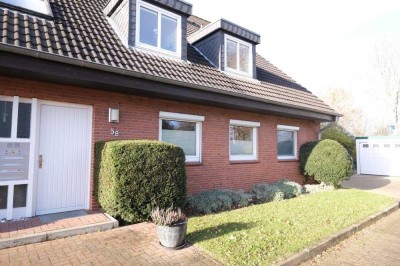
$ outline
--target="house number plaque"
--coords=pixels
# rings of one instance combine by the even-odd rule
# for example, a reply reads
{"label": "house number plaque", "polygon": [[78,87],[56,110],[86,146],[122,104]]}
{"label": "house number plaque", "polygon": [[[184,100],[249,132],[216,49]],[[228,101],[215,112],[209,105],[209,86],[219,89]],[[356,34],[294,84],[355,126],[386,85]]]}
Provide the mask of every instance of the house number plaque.
{"label": "house number plaque", "polygon": [[114,129],[115,128],[111,128],[110,133],[112,136],[118,137],[119,135],[119,131]]}

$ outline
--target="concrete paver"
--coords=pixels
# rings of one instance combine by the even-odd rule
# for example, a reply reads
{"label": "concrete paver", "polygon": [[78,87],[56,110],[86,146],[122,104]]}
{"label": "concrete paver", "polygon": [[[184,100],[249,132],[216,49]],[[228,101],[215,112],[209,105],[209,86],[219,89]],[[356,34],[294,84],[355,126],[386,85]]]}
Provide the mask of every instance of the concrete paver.
{"label": "concrete paver", "polygon": [[72,228],[76,227],[101,223],[110,221],[108,217],[104,214],[99,212],[95,212],[87,211],[87,215],[85,215],[78,217],[62,219],[57,221],[47,223],[43,223],[38,216],[30,218],[24,220],[8,221],[0,223],[0,238],[1,240],[29,235],[37,233],[41,233],[64,229]]}
{"label": "concrete paver", "polygon": [[311,260],[302,264],[303,266],[308,265],[400,265],[400,211],[397,211],[374,224],[359,232],[318,256]]}
{"label": "concrete paver", "polygon": [[155,225],[150,223],[140,223],[111,230],[49,241],[12,248],[0,250],[0,265],[40,265],[44,264],[53,265],[216,265],[217,263],[207,256],[199,252],[197,248],[191,245],[179,250],[171,250],[161,247],[158,242]]}

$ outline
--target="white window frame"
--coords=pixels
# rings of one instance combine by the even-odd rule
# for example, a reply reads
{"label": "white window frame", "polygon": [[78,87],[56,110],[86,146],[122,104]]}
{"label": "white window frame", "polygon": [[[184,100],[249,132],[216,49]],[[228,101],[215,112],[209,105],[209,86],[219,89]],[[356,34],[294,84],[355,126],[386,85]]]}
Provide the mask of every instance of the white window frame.
{"label": "white window frame", "polygon": [[[161,8],[140,0],[137,0],[136,5],[136,33],[135,37],[136,47],[141,48],[146,50],[150,50],[162,53],[168,55],[172,56],[181,57],[182,49],[182,25],[181,16],[178,15]],[[157,47],[140,42],[140,8],[143,7],[152,11],[157,12],[158,24]],[[174,52],[161,48],[161,20],[162,14],[177,20],[177,50],[178,51]]]}
{"label": "white window frame", "polygon": [[[297,138],[298,132],[300,129],[299,127],[283,125],[278,125],[277,128],[277,133],[278,135],[278,131],[286,131],[293,132],[294,139],[293,150],[293,154],[295,155],[288,156],[278,155],[278,150],[277,151],[277,156],[278,160],[296,160],[298,159],[297,144]],[[278,147],[276,148],[278,149]]]}
{"label": "white window frame", "polygon": [[[239,120],[235,120],[231,119],[229,125],[228,143],[229,147],[229,160],[232,161],[254,161],[258,159],[258,128],[260,127],[260,123],[258,122],[247,121]],[[230,142],[231,130],[231,126],[239,126],[252,128],[253,138],[253,154],[251,155],[231,155],[231,147]]]}
{"label": "white window frame", "polygon": [[[0,100],[9,101],[13,102],[12,117],[12,126],[10,138],[0,138],[0,142],[11,143],[29,143],[30,147],[29,153],[28,172],[28,179],[14,179],[0,180],[0,186],[8,186],[8,199],[7,208],[4,210],[0,210],[0,216],[10,220],[14,218],[27,217],[31,217],[33,212],[32,211],[33,185],[35,162],[36,141],[37,109],[37,99],[35,98],[30,99],[26,98],[21,98],[18,96],[4,96],[0,95]],[[31,111],[30,138],[17,138],[17,127],[19,103],[31,103]],[[27,185],[27,201],[25,207],[13,208],[14,186],[17,185]]]}
{"label": "white window frame", "polygon": [[[250,77],[254,76],[253,75],[253,48],[251,44],[249,43],[234,37],[227,34],[224,34],[224,47],[225,45],[224,52],[225,56],[224,57],[224,61],[225,71]],[[228,58],[227,47],[227,41],[229,40],[237,43],[237,67],[236,69],[230,68],[229,69],[227,61],[228,63],[227,56]],[[244,45],[248,47],[249,49],[249,67],[248,72],[241,71],[240,68],[240,45]]]}
{"label": "white window frame", "polygon": [[185,155],[186,162],[189,163],[201,163],[202,143],[202,122],[206,121],[204,116],[193,115],[178,113],[166,112],[160,111],[159,116],[159,141],[162,141],[162,120],[169,120],[185,122],[192,122],[196,123],[196,155]]}

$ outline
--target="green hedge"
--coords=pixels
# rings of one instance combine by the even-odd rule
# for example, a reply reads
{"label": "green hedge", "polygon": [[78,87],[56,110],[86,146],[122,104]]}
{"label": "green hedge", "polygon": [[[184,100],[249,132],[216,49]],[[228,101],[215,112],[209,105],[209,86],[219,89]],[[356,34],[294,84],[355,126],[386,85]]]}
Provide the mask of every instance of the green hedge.
{"label": "green hedge", "polygon": [[349,178],[353,172],[353,167],[352,158],[344,147],[336,141],[332,140],[322,140],[322,141],[303,144],[300,150],[300,158],[306,161],[302,161],[303,173],[307,176],[312,177],[317,181],[338,187],[341,181]]}
{"label": "green hedge", "polygon": [[355,163],[356,159],[356,143],[355,139],[342,129],[339,127],[334,127],[328,129],[322,132],[322,139],[329,139],[334,140],[340,143],[348,152],[352,158]]}
{"label": "green hedge", "polygon": [[156,207],[167,208],[172,206],[181,208],[185,207],[186,193],[185,155],[182,149],[174,145],[162,142],[150,141],[124,140],[126,141],[116,141],[100,142],[96,143],[95,160],[95,193],[99,203],[104,210],[109,214],[126,223],[134,223],[148,220],[151,210]]}
{"label": "green hedge", "polygon": [[303,175],[305,175],[306,179],[311,178],[305,174],[305,166],[311,153],[315,147],[319,142],[320,141],[310,141],[312,142],[307,142],[301,145],[299,152],[299,160],[300,170]]}

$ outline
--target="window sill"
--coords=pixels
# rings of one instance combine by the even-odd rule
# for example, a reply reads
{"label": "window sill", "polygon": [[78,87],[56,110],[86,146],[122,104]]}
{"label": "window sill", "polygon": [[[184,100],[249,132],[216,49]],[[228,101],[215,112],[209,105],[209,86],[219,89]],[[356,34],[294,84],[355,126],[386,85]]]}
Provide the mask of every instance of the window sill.
{"label": "window sill", "polygon": [[230,160],[230,164],[253,164],[260,163],[260,161],[258,160]]}
{"label": "window sill", "polygon": [[185,166],[200,166],[204,165],[203,162],[185,162]]}
{"label": "window sill", "polygon": [[278,162],[297,162],[300,160],[297,158],[290,158],[286,159],[282,158],[278,158]]}

